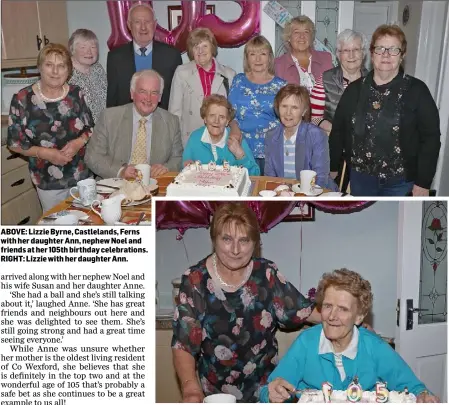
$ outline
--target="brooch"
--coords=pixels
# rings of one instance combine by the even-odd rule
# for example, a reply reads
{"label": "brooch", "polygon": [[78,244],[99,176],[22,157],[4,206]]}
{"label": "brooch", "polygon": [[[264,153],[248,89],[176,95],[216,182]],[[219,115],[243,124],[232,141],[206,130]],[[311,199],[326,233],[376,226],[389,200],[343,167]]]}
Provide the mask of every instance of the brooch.
{"label": "brooch", "polygon": [[381,108],[381,104],[377,101],[376,101],[372,103],[373,108],[376,110],[380,109]]}

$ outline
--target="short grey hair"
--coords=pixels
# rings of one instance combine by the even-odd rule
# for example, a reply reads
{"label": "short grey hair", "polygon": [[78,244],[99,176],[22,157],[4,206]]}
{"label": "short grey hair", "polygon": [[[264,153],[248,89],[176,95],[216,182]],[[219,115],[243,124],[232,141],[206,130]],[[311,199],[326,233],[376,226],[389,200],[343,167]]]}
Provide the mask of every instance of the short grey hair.
{"label": "short grey hair", "polygon": [[98,50],[99,46],[99,42],[97,37],[95,33],[92,31],[88,29],[76,29],[72,34],[68,42],[68,48],[71,55],[72,56],[73,56],[76,45],[80,42],[87,41],[94,41]]}
{"label": "short grey hair", "polygon": [[128,25],[131,21],[131,17],[134,10],[139,7],[143,7],[147,9],[151,12],[152,15],[154,20],[156,21],[156,19],[155,14],[153,9],[149,4],[145,3],[136,3],[132,5],[128,12],[127,21]]}
{"label": "short grey hair", "polygon": [[158,78],[158,79],[160,83],[160,95],[162,95],[164,88],[164,80],[162,76],[156,71],[152,69],[147,69],[145,70],[139,71],[134,73],[131,80],[130,89],[131,91],[135,91],[136,83],[139,78],[144,77],[149,77]]}
{"label": "short grey hair", "polygon": [[368,42],[366,36],[361,32],[350,29],[346,29],[338,34],[336,42],[337,47],[337,51],[340,51],[342,49],[342,45],[353,42],[355,40],[359,39],[361,44],[361,49],[363,53],[363,59],[367,54],[368,46]]}

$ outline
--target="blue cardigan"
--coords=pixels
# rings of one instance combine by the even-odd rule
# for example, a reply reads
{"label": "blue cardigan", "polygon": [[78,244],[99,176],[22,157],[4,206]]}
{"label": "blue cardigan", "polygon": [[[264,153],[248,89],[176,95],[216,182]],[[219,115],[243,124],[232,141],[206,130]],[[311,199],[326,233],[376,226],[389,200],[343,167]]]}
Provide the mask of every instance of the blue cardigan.
{"label": "blue cardigan", "polygon": [[[310,123],[302,121],[297,131],[295,151],[295,166],[296,178],[300,180],[300,170],[313,170],[317,172],[316,183],[320,186],[335,191],[339,190],[337,186],[330,176],[330,165],[328,137],[320,128]],[[282,124],[268,132],[265,138],[265,165],[264,174],[267,176],[284,177],[284,138],[283,134],[284,128]]]}
{"label": "blue cardigan", "polygon": [[[182,161],[192,160],[194,161],[199,160],[203,164],[207,164],[211,161],[215,161],[212,151],[211,144],[200,141],[206,127],[204,126],[192,132],[189,138],[183,153]],[[223,148],[216,148],[218,157],[216,161],[217,165],[222,165],[224,160],[228,161],[231,166],[238,166],[242,165],[248,169],[249,175],[256,176],[260,175],[260,171],[259,167],[255,161],[252,153],[245,139],[242,139],[242,145],[245,155],[242,160],[237,160],[229,149],[227,145]],[[224,134],[226,141],[229,134],[229,130],[227,127]]]}
{"label": "blue cardigan", "polygon": [[[300,334],[280,361],[278,365],[268,378],[268,383],[280,376],[298,389],[310,388],[320,390],[323,382],[328,382],[333,385],[333,390],[345,390],[356,375],[359,379],[359,383],[364,391],[375,391],[376,382],[381,381],[386,382],[388,391],[402,391],[406,386],[411,393],[417,395],[426,389],[425,385],[419,381],[405,361],[385,342],[377,335],[362,327],[359,328],[359,339],[357,349],[357,354],[354,360],[343,356],[343,364],[346,374],[346,379],[342,382],[332,353],[318,354],[322,325],[320,324],[306,330]],[[260,402],[269,402],[268,385],[261,388]]]}

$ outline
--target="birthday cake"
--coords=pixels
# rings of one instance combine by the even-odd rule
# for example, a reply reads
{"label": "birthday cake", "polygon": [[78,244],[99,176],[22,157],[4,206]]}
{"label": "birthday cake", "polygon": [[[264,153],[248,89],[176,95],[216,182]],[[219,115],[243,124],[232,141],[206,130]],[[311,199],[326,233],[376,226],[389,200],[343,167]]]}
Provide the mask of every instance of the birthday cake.
{"label": "birthday cake", "polygon": [[225,161],[223,165],[216,165],[212,162],[208,164],[201,164],[198,161],[185,167],[168,186],[166,196],[198,196],[203,197],[216,196],[231,197],[248,196],[250,191],[251,182],[249,178],[248,170],[241,166],[230,166]]}
{"label": "birthday cake", "polygon": [[352,402],[373,403],[379,402],[400,403],[416,403],[416,395],[406,392],[388,391],[388,399],[379,401],[378,396],[375,391],[363,391],[361,397],[354,401],[349,400],[347,391],[339,390],[332,390],[330,397],[330,401],[326,401],[324,397],[323,391],[308,389],[303,391],[301,396],[298,402],[303,403],[307,402],[322,403],[330,402],[331,403],[348,403]]}

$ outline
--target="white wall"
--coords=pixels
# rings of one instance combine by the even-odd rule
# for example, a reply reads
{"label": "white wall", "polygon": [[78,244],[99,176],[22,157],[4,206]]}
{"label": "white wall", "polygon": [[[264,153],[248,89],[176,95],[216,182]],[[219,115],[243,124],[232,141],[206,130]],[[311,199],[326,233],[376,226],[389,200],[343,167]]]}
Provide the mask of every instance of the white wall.
{"label": "white wall", "polygon": [[[316,210],[316,221],[303,223],[302,279],[299,283],[300,238],[301,224],[297,222],[280,224],[262,236],[263,248],[263,256],[275,262],[283,274],[306,295],[310,287],[316,287],[322,274],[337,268],[345,267],[359,272],[371,282],[374,295],[373,320],[374,329],[385,336],[394,336],[395,324],[398,208],[398,202],[383,201],[377,202],[372,206],[358,213],[334,215]],[[164,230],[156,232],[156,278],[158,282],[161,301],[161,307],[171,307],[171,280],[181,275],[186,269],[212,252],[208,229],[191,229],[186,232],[183,241],[176,241],[177,230]],[[183,243],[185,244],[189,259],[188,263]]]}
{"label": "white wall", "polygon": [[[92,30],[97,35],[100,45],[100,62],[106,69],[107,54],[108,50],[107,41],[111,33],[111,27],[107,8],[106,1],[78,1],[68,0],[67,4],[68,22],[70,34],[78,28],[86,28]],[[220,48],[218,54],[217,60],[221,63],[233,68],[236,72],[242,72],[243,68],[243,47],[237,48]],[[237,19],[242,11],[240,7],[235,1],[208,1],[208,4],[216,6],[216,14],[225,21],[231,21]],[[159,24],[164,28],[168,29],[168,17],[167,6],[172,5],[181,5],[180,1],[153,1],[153,5]],[[187,55],[183,53],[183,60],[188,61]]]}

